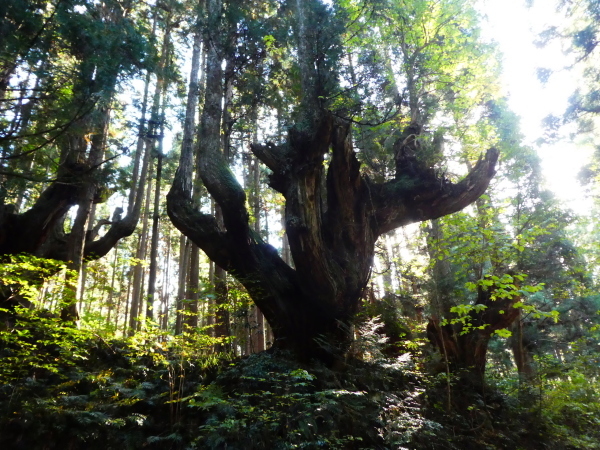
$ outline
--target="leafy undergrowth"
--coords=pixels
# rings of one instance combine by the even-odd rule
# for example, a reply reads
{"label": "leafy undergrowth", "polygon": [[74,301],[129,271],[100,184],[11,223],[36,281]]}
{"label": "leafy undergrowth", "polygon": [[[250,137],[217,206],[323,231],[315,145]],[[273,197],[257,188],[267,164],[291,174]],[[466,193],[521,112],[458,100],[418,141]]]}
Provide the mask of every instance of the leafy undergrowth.
{"label": "leafy undergrowth", "polygon": [[244,449],[455,449],[552,448],[551,439],[542,440],[543,427],[524,427],[522,423],[533,419],[498,393],[477,395],[457,390],[452,393],[462,404],[447,406],[447,384],[427,379],[417,370],[410,357],[391,360],[382,358],[369,362],[351,360],[336,371],[318,364],[301,365],[284,353],[266,352],[235,361],[213,353],[211,340],[200,335],[175,339],[145,332],[130,340],[107,340],[93,333],[62,325],[58,320],[23,312],[15,327],[0,334],[0,448],[5,449]]}

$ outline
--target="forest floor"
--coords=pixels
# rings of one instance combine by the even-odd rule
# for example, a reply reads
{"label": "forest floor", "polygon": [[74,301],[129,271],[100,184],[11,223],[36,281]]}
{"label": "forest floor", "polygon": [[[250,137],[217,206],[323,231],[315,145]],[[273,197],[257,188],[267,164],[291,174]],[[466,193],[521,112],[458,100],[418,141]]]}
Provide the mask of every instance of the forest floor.
{"label": "forest floor", "polygon": [[454,386],[443,377],[427,377],[409,354],[397,359],[375,358],[368,362],[353,358],[334,371],[317,363],[301,364],[283,353],[267,352],[235,359],[212,353],[203,337],[172,341],[168,344],[144,333],[130,340],[112,340],[61,325],[53,319],[30,317],[10,330],[0,332],[0,378],[0,448],[5,449],[206,449],[410,449],[545,449],[594,448],[569,446],[547,432],[533,409],[524,407],[523,402],[492,389],[482,395]]}

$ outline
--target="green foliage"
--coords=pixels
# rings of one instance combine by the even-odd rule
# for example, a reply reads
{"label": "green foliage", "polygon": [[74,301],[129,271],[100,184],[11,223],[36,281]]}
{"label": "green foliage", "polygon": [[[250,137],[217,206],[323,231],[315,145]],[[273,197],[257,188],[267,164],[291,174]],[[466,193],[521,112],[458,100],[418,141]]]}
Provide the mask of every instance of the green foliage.
{"label": "green foliage", "polygon": [[196,442],[205,448],[268,448],[348,448],[355,442],[360,443],[364,438],[346,433],[340,427],[343,418],[356,420],[363,408],[359,398],[367,393],[332,389],[316,391],[310,389],[314,376],[301,368],[284,372],[268,372],[261,376],[241,376],[242,383],[257,384],[256,388],[246,391],[237,390],[227,395],[214,385],[206,386],[188,401],[188,406],[206,411],[210,414],[205,424],[200,427]]}
{"label": "green foliage", "polygon": [[62,288],[66,276],[72,275],[66,268],[66,263],[59,261],[41,258],[26,254],[6,256],[0,268],[0,288],[3,292],[4,299],[9,300],[15,296],[25,299],[30,302],[34,301],[38,298],[41,285],[46,282],[51,285],[54,291],[59,292]]}
{"label": "green foliage", "polygon": [[225,448],[246,449],[335,448],[343,449],[394,448],[408,443],[419,433],[434,429],[435,425],[418,414],[415,409],[420,391],[410,392],[405,385],[410,365],[408,361],[387,365],[354,363],[338,374],[320,365],[314,365],[309,369],[302,368],[285,354],[273,355],[261,353],[238,362],[220,375],[212,384],[200,387],[195,394],[183,400],[190,407],[206,414],[206,420],[200,428],[196,441],[197,448],[216,449]]}
{"label": "green foliage", "polygon": [[[9,384],[16,381],[29,378],[33,379],[54,376],[60,378],[68,377],[65,372],[78,365],[80,361],[88,358],[88,352],[85,346],[85,341],[89,338],[88,334],[64,323],[57,317],[25,308],[16,307],[16,322],[14,326],[6,330],[0,332],[0,344],[4,363],[0,368],[0,382]],[[9,313],[4,308],[0,312]]]}
{"label": "green foliage", "polygon": [[76,448],[194,448],[209,449],[232,448],[248,449],[303,448],[399,448],[422,434],[433,437],[437,425],[418,414],[419,378],[410,359],[398,360],[381,359],[378,364],[366,364],[355,361],[339,373],[319,365],[304,368],[287,355],[262,353],[228,365],[221,355],[211,352],[215,341],[200,333],[174,338],[154,328],[126,340],[105,339],[88,329],[80,330],[63,324],[55,317],[32,310],[17,308],[14,327],[0,333],[0,356],[3,361],[0,373],[0,445],[9,448],[20,445],[30,448],[63,448],[65,441]]}
{"label": "green foliage", "polygon": [[[576,363],[566,367],[556,362],[552,363],[553,370],[542,366],[542,370],[548,370],[545,380],[544,392],[541,410],[545,422],[551,431],[552,435],[564,443],[565,447],[581,449],[595,449],[600,448],[600,382],[597,363],[595,364],[588,360],[579,359]],[[560,377],[547,377],[557,368],[560,372]]]}
{"label": "green foliage", "polygon": [[[210,327],[188,330],[177,338],[149,323],[131,339],[115,340],[116,324],[106,325],[100,300],[125,293],[126,277],[114,288],[105,263],[88,263],[86,300],[79,329],[64,323],[50,312],[33,309],[39,296],[58,309],[68,296],[63,280],[76,278],[63,263],[26,256],[4,257],[0,269],[2,297],[33,306],[0,308],[0,447],[47,448],[370,448],[518,448],[522,422],[543,431],[562,448],[597,448],[598,410],[598,297],[592,296],[586,265],[565,229],[572,221],[539,186],[539,160],[530,148],[521,147],[517,120],[498,93],[496,49],[478,40],[479,21],[473,0],[407,1],[334,0],[305,2],[311,37],[310,59],[319,104],[354,122],[357,154],[377,183],[394,176],[394,145],[404,127],[414,120],[424,127],[417,158],[444,178],[460,178],[446,158],[467,168],[485,146],[496,145],[504,156],[498,174],[513,184],[508,193],[489,191],[471,210],[440,220],[442,232],[427,242],[432,272],[445,266],[444,312],[453,313],[443,324],[458,324],[462,333],[489,328],[489,324],[472,325],[471,318],[493,308],[477,302],[477,293],[486,289],[495,300],[514,299],[523,316],[523,331],[538,354],[535,380],[517,380],[504,338],[515,338],[508,329],[495,330],[493,341],[504,371],[496,387],[507,395],[447,391],[454,381],[450,375],[424,382],[421,372],[424,343],[421,310],[405,318],[399,311],[425,297],[421,292],[366,307],[350,360],[337,362],[336,371],[272,351],[234,362],[214,348],[246,349],[251,301],[244,289],[230,281],[227,302],[218,306],[229,314],[233,338],[210,338]],[[121,95],[134,91],[122,81],[144,67],[151,74],[157,58],[152,47],[162,36],[166,17],[184,32],[174,33],[168,58],[176,62],[184,52],[179,39],[191,28],[204,27],[186,12],[186,2],[168,2],[155,6],[114,1],[65,0],[59,2],[6,0],[0,11],[0,96],[10,112],[0,119],[3,156],[47,148],[22,160],[5,160],[2,168],[37,179],[52,179],[67,147],[66,128],[86,148],[99,131],[94,124],[103,107],[113,111],[105,158],[128,146],[115,133],[115,119],[124,124],[120,133],[134,138]],[[232,142],[283,136],[302,98],[302,70],[298,63],[297,22],[291,2],[227,2],[222,15],[226,58],[232,57],[227,79],[233,83],[231,112]],[[595,50],[594,12],[572,31],[573,49],[589,57]],[[26,189],[25,178],[9,179],[1,192],[22,211],[37,197],[36,189]],[[106,165],[96,176],[109,187],[99,188],[97,201],[129,184],[128,168],[117,175]],[[571,115],[596,106],[600,97],[593,83],[575,96]],[[588,261],[599,259],[594,231],[586,244]],[[537,391],[536,404],[525,409],[522,395]],[[150,37],[150,12],[155,13],[159,31]],[[165,69],[170,80],[178,76],[175,62]],[[421,291],[425,279],[420,273],[411,283]],[[232,144],[232,156],[246,156],[239,145]],[[164,103],[171,104],[175,95],[169,87]],[[199,294],[206,300],[215,296],[208,288]],[[145,262],[121,259],[122,267]],[[583,235],[596,224],[580,226]],[[264,203],[265,219],[274,215]],[[586,11],[598,2],[584,1]],[[170,286],[165,273],[164,296]],[[208,306],[201,313],[215,314]]]}
{"label": "green foliage", "polygon": [[20,444],[28,448],[64,448],[64,443],[69,442],[73,447],[106,448],[120,447],[130,449],[164,441],[177,442],[181,437],[177,430],[176,423],[182,413],[174,401],[189,392],[200,371],[207,374],[219,363],[222,355],[212,354],[212,342],[206,337],[186,336],[175,338],[151,331],[139,333],[130,340],[105,340],[90,330],[81,330],[64,324],[58,318],[31,310],[17,308],[14,327],[0,332],[0,353],[3,363],[0,368],[0,446],[8,449]]}
{"label": "green foliage", "polygon": [[408,305],[414,307],[415,299],[408,297],[400,297],[389,295],[375,302],[366,302],[361,313],[356,320],[356,330],[352,353],[360,356],[364,360],[373,362],[382,361],[388,358],[411,353],[415,357],[424,344],[420,336],[423,331],[423,326],[417,320],[401,314],[402,307]]}
{"label": "green foliage", "polygon": [[[295,448],[386,449],[473,448],[478,442],[495,443],[491,448],[506,448],[517,445],[520,427],[515,427],[525,413],[491,392],[485,401],[465,392],[459,398],[465,405],[451,414],[437,408],[441,398],[437,381],[426,382],[408,354],[398,359],[381,357],[371,364],[350,359],[341,370],[332,370],[319,364],[303,365],[283,353],[261,353],[233,362],[211,351],[214,341],[202,334],[189,334],[176,338],[152,328],[127,340],[105,339],[90,331],[63,325],[56,318],[32,310],[18,309],[15,326],[0,333],[0,447],[11,448],[18,444],[27,448],[64,448],[64,444],[95,449],[118,448],[279,449]],[[595,448],[598,412],[598,360],[586,355],[566,365],[549,359],[541,360],[542,402],[529,403],[532,432],[543,429],[562,446],[548,448]],[[381,339],[375,326],[360,331],[374,348]]]}
{"label": "green foliage", "polygon": [[[599,430],[600,405],[599,364],[598,356],[586,354],[573,358],[568,362],[559,360],[549,355],[541,355],[536,358],[537,374],[526,383],[517,378],[493,372],[491,379],[493,387],[504,392],[515,422],[520,421],[524,426],[515,426],[515,433],[524,432],[527,426],[533,433],[549,437],[546,448],[553,450],[572,449],[594,449],[599,448],[600,437]],[[572,345],[577,348],[577,342]]]}

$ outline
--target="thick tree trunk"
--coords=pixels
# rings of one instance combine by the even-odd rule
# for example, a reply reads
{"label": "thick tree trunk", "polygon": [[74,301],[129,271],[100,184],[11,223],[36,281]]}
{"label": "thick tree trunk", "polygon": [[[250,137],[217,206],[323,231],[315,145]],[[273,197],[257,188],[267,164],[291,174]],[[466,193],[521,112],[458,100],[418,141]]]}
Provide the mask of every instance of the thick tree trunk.
{"label": "thick tree trunk", "polygon": [[[204,155],[208,163],[201,170],[205,184],[223,210],[224,232],[212,216],[199,213],[192,209],[185,189],[184,164],[180,165],[174,184],[168,196],[168,211],[173,223],[199,245],[220,266],[231,272],[243,283],[273,329],[277,346],[291,348],[306,357],[344,354],[352,339],[350,321],[358,308],[362,294],[370,275],[377,236],[401,225],[442,216],[461,209],[482,194],[493,175],[497,152],[491,150],[464,180],[456,184],[436,178],[433,170],[421,166],[405,147],[415,145],[415,141],[397,143],[397,175],[395,180],[378,185],[361,175],[350,137],[350,125],[325,113],[318,128],[313,133],[291,130],[287,145],[252,146],[252,150],[272,171],[270,185],[286,197],[286,227],[295,269],[286,264],[271,246],[263,242],[249,226],[243,191],[219,154]],[[325,172],[324,155],[331,152],[329,170]]]}
{"label": "thick tree trunk", "polygon": [[[87,198],[91,194],[83,192],[84,189],[92,189],[96,193],[99,181],[95,177],[102,158],[89,167],[74,160],[71,149],[64,160],[61,178],[44,192],[34,207],[25,213],[9,217],[8,229],[28,230],[34,238],[29,244],[23,247],[24,242],[13,241],[12,247],[2,248],[2,240],[0,231],[0,253],[14,253],[16,248],[21,247],[23,252],[34,253],[43,257],[70,262],[68,251],[71,236],[64,233],[63,224],[68,211],[82,196]],[[150,141],[145,140],[146,150],[136,191],[135,202],[126,217],[121,218],[122,210],[118,207],[110,221],[103,220],[94,226],[92,233],[84,233],[83,259],[94,260],[105,256],[123,238],[131,235],[136,227],[141,213],[150,158]],[[97,240],[99,228],[104,225],[110,225],[109,230]],[[93,196],[93,203],[101,200]],[[13,234],[17,237],[22,231]],[[39,227],[40,222],[45,227]],[[39,235],[39,241],[34,240]]]}
{"label": "thick tree trunk", "polygon": [[451,317],[450,309],[455,305],[454,299],[452,298],[454,278],[451,269],[450,261],[446,258],[438,259],[438,255],[435,250],[443,236],[439,219],[434,219],[426,229],[427,247],[430,261],[433,261],[432,274],[433,285],[431,302],[434,312],[433,314],[439,317]]}
{"label": "thick tree trunk", "polygon": [[[87,233],[87,225],[90,219],[98,187],[98,182],[95,178],[95,170],[100,164],[103,158],[110,119],[110,108],[107,103],[99,112],[99,116],[92,129],[94,133],[88,155],[85,155],[86,145],[84,139],[80,135],[68,136],[72,143],[72,147],[77,149],[78,155],[73,155],[77,160],[85,165],[91,173],[82,182],[79,194],[77,214],[66,242],[66,260],[68,269],[76,273],[67,283],[68,288],[71,292],[67,297],[67,305],[62,309],[61,317],[66,320],[74,320],[78,319],[76,304],[78,289],[77,281],[84,283],[81,271],[84,260],[84,251]],[[80,289],[82,294],[84,290]]]}
{"label": "thick tree trunk", "polygon": [[[94,140],[105,138],[98,130],[98,118],[104,115],[102,110],[110,107],[110,96],[114,91],[123,68],[130,65],[129,55],[116,55],[109,61],[96,61],[98,54],[93,47],[90,54],[79,54],[78,50],[71,49],[78,62],[73,69],[79,71],[70,79],[73,84],[70,103],[61,106],[61,115],[66,114],[69,119],[63,123],[48,129],[51,135],[47,143],[54,142],[63,147],[60,165],[54,182],[47,188],[29,211],[20,214],[0,206],[0,254],[30,253],[71,262],[76,266],[81,264],[73,259],[79,259],[81,244],[75,241],[85,236],[85,230],[80,230],[88,204],[99,200],[93,196],[103,181],[97,178],[101,159],[94,163],[91,158],[84,158],[87,148],[86,138],[92,134],[92,152],[95,146]],[[122,26],[126,24],[125,15],[127,11],[117,4],[115,8],[105,5],[93,13],[98,25]],[[99,252],[88,250],[86,241],[83,252],[86,257],[93,255],[102,256],[108,252],[121,237],[131,234],[135,225],[120,223],[115,228],[120,238],[114,239],[114,233],[103,241]],[[20,115],[20,133],[10,139],[28,139],[27,124],[31,116],[31,108],[38,107],[33,100],[23,105]],[[71,236],[65,236],[60,228],[69,209],[79,203],[81,211]],[[42,51],[40,60],[35,66],[38,79],[36,86],[43,90],[46,83],[53,84],[45,73],[49,63],[47,52]],[[9,79],[23,60],[15,54],[15,59],[8,62],[0,72],[0,98]],[[50,13],[43,25],[35,34],[29,45],[36,43],[59,9],[54,8]],[[38,50],[49,49],[52,39],[42,41]],[[48,124],[42,112],[36,123]],[[25,157],[25,163],[31,156],[14,154],[10,157]],[[22,56],[32,48],[24,47]],[[20,207],[22,195],[17,199]]]}
{"label": "thick tree trunk", "polygon": [[[44,190],[38,199],[30,209],[21,214],[17,214],[11,205],[0,204],[0,255],[24,253],[38,254],[40,249],[51,235],[57,223],[61,224],[66,213],[77,203],[81,195],[82,181],[88,174],[88,168],[84,165],[69,158],[63,157],[57,180]],[[73,150],[65,147],[63,154],[67,155]]]}
{"label": "thick tree trunk", "polygon": [[492,292],[479,289],[477,304],[486,306],[485,310],[478,312],[473,311],[469,316],[469,330],[465,330],[462,324],[450,324],[442,325],[437,318],[430,318],[427,328],[427,336],[431,343],[436,347],[451,373],[457,375],[461,386],[482,390],[485,382],[485,369],[487,352],[489,341],[496,330],[509,328],[519,316],[519,309],[512,306],[520,299],[517,297],[491,300]]}
{"label": "thick tree trunk", "polygon": [[[0,207],[0,254],[29,253],[73,262],[74,267],[81,264],[73,259],[79,259],[81,244],[75,241],[85,236],[85,229],[81,230],[81,223],[86,221],[85,213],[90,203],[99,200],[94,197],[98,186],[104,181],[98,179],[97,174],[101,160],[94,162],[83,157],[87,148],[86,137],[92,135],[92,150],[97,146],[93,141],[105,138],[99,130],[98,121],[109,107],[110,101],[106,94],[113,92],[125,61],[117,55],[108,65],[89,62],[78,64],[79,73],[72,79],[74,87],[70,104],[61,109],[71,118],[65,123],[53,129],[62,129],[47,142],[54,141],[63,147],[61,160],[56,179],[43,193],[31,209],[21,215]],[[97,11],[99,21],[116,26],[123,24],[123,8],[112,9],[108,7]],[[80,212],[70,238],[58,232],[69,209],[80,203]],[[21,111],[20,118],[21,133],[15,139],[27,138],[27,133],[22,133],[27,127],[34,101],[29,101]],[[46,81],[43,68],[48,63],[43,55],[37,71],[42,89]],[[10,63],[0,75],[0,86],[13,72],[17,66]],[[35,42],[56,12],[56,8],[50,15],[44,25],[34,37]],[[25,163],[31,156],[23,155]],[[42,116],[38,119],[44,124],[45,120]],[[22,195],[17,199],[20,207]],[[94,59],[94,55],[90,55],[90,61]],[[59,237],[49,242],[55,235]],[[84,254],[89,255],[85,249]]]}
{"label": "thick tree trunk", "polygon": [[534,360],[531,345],[524,333],[522,318],[520,313],[517,319],[516,319],[511,328],[512,334],[509,340],[509,343],[512,350],[519,377],[520,382],[528,383],[535,379],[536,373]]}
{"label": "thick tree trunk", "polygon": [[[272,172],[269,185],[286,197],[285,222],[294,268],[290,267],[250,226],[245,193],[231,171],[220,147],[220,128],[224,82],[222,62],[225,55],[222,29],[212,21],[208,24],[206,91],[199,136],[198,169],[205,187],[221,208],[223,220],[222,224],[212,215],[202,213],[195,208],[192,197],[192,151],[182,148],[179,167],[167,199],[168,212],[173,224],[200,247],[221,269],[233,274],[245,287],[273,329],[276,347],[292,349],[302,358],[316,357],[329,360],[342,356],[349,347],[352,339],[351,323],[370,275],[376,239],[382,234],[407,224],[435,218],[460,210],[477,199],[486,189],[493,175],[498,153],[493,149],[476,164],[472,172],[460,182],[455,184],[442,177],[418,159],[420,124],[414,123],[403,133],[394,146],[396,170],[394,179],[384,183],[375,183],[362,174],[352,144],[350,125],[320,107],[326,93],[320,76],[333,80],[336,74],[322,73],[311,34],[316,34],[309,20],[318,19],[316,11],[326,12],[322,3],[297,1],[293,4],[298,18],[295,28],[302,89],[301,125],[290,130],[287,143],[280,145],[252,145],[251,150]],[[222,17],[221,0],[207,0],[207,16],[213,20]],[[329,165],[324,159],[329,154]]]}
{"label": "thick tree trunk", "polygon": [[[157,70],[158,75],[155,89],[151,121],[152,125],[147,131],[143,125],[140,126],[136,154],[136,161],[139,160],[142,144],[145,143],[146,151],[138,181],[137,176],[137,171],[139,167],[135,169],[133,179],[132,191],[129,196],[129,202],[126,216],[122,219],[120,213],[115,212],[112,221],[105,223],[111,227],[101,238],[96,239],[98,233],[92,233],[85,237],[84,256],[87,260],[98,259],[106,255],[122,238],[130,236],[135,231],[140,217],[147,177],[151,151],[156,135],[152,134],[153,129],[157,130],[160,96],[164,89],[165,81],[164,70],[168,61],[169,53],[170,29],[168,25],[165,32],[161,50],[161,57]],[[56,232],[54,241],[46,251],[44,256],[55,259],[64,260],[64,236]],[[144,95],[145,100],[148,85],[146,83]],[[144,111],[140,120],[144,120]]]}

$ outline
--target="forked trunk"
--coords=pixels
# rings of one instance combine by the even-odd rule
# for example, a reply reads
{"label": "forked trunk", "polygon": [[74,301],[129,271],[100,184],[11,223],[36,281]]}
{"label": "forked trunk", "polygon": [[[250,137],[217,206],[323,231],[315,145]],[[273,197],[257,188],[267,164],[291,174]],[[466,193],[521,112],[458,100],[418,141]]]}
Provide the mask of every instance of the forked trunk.
{"label": "forked trunk", "polygon": [[470,174],[457,185],[437,178],[432,170],[422,166],[405,147],[416,144],[416,140],[400,140],[397,144],[397,178],[379,185],[362,175],[352,144],[349,124],[325,113],[312,132],[291,130],[287,144],[280,146],[270,144],[251,146],[255,155],[271,169],[270,185],[286,198],[285,221],[294,268],[285,263],[273,247],[263,242],[249,225],[244,193],[219,152],[201,154],[201,173],[205,186],[221,206],[224,226],[220,226],[213,216],[200,213],[192,207],[191,193],[184,188],[190,186],[191,170],[187,174],[185,163],[180,166],[168,198],[168,212],[174,224],[202,248],[215,263],[232,274],[245,286],[271,326],[275,337],[275,347],[292,349],[302,358],[316,357],[327,360],[343,355],[352,341],[351,322],[360,305],[360,300],[370,275],[376,239],[383,233],[402,225],[441,216],[461,209],[482,194],[493,174],[497,152],[491,150],[485,160],[481,159]]}
{"label": "forked trunk", "polygon": [[442,325],[437,318],[430,318],[427,328],[427,336],[431,343],[436,347],[450,372],[458,377],[459,385],[480,390],[484,388],[486,359],[489,341],[496,330],[509,328],[515,320],[519,317],[520,309],[512,307],[519,299],[518,297],[492,300],[492,291],[484,291],[479,289],[477,304],[487,306],[484,310],[478,312],[474,311],[469,315],[468,330],[462,323]]}

